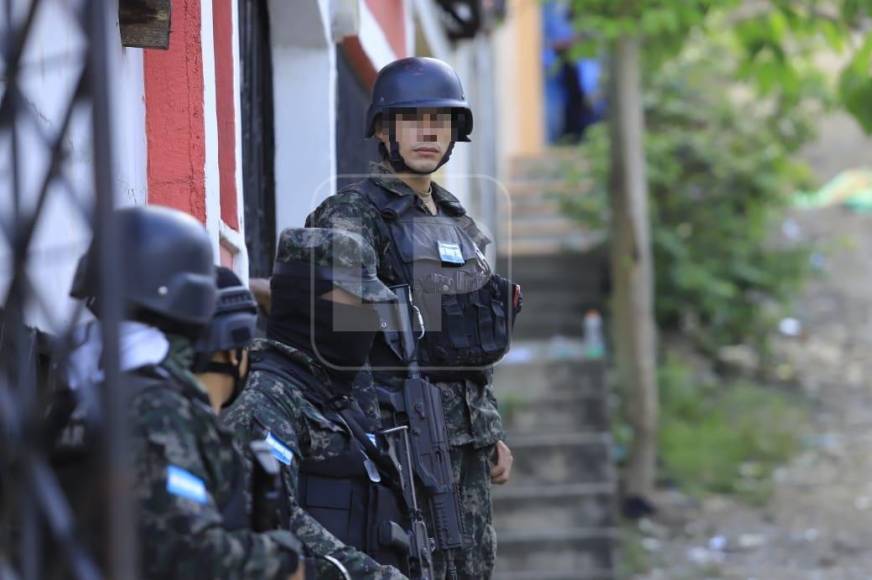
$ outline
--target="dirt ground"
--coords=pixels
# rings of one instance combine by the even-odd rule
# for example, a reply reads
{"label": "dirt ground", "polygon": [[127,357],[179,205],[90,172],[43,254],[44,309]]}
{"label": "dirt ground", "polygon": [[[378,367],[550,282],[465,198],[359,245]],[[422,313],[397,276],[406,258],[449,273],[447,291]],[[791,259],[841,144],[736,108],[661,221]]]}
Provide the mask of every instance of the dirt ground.
{"label": "dirt ground", "polygon": [[698,503],[677,493],[664,491],[658,499],[662,511],[654,520],[640,522],[645,536],[641,544],[657,567],[645,575],[636,576],[641,580],[714,578],[772,580],[849,580],[872,579],[872,215],[856,215],[840,207],[799,212],[785,230],[790,234],[814,243],[821,253],[818,260],[823,275],[811,282],[795,307],[795,317],[802,322],[802,337],[777,339],[777,349],[784,362],[794,369],[798,387],[811,404],[810,425],[798,426],[804,430],[804,451],[775,473],[775,491],[769,504],[757,509],[731,499],[716,497]]}

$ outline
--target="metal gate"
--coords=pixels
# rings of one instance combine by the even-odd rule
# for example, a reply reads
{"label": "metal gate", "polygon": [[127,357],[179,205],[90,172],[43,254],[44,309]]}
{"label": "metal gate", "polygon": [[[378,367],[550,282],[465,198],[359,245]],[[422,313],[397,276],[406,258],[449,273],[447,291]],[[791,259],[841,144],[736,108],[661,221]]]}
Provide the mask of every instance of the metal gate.
{"label": "metal gate", "polygon": [[[109,9],[117,4],[98,0],[3,0],[0,4],[0,198],[0,284],[2,307],[0,319],[0,579],[33,580],[56,577],[133,579],[135,575],[134,520],[126,486],[124,420],[126,416],[118,360],[118,326],[122,308],[117,278],[109,275],[120,264],[112,219],[113,206],[108,63],[110,52],[110,26]],[[99,246],[99,296],[102,318],[104,387],[94,386],[92,395],[101,420],[95,427],[99,443],[94,470],[85,476],[97,501],[92,501],[88,520],[100,522],[107,540],[100,554],[89,553],[82,541],[72,507],[49,460],[43,416],[46,401],[52,397],[51,368],[62,363],[72,344],[72,331],[84,314],[81,305],[68,324],[54,327],[53,348],[39,356],[44,335],[26,325],[25,312],[37,310],[50,319],[52,308],[29,272],[38,260],[46,258],[32,251],[35,230],[57,195],[80,215]],[[62,69],[74,79],[74,88],[62,106],[58,124],[43,124],[31,104],[25,77],[36,66],[42,74]],[[39,21],[48,13],[62,16],[77,37],[76,50],[51,59],[33,60]],[[89,157],[92,168],[88,185],[71,178],[70,133],[73,125],[90,133],[88,152],[74,151]],[[37,168],[24,158],[37,150],[48,162]]]}
{"label": "metal gate", "polygon": [[266,0],[243,0],[239,2],[240,19],[240,49],[242,73],[241,89],[243,174],[245,211],[245,231],[249,262],[249,274],[253,277],[267,277],[271,274],[276,245],[276,224],[275,197],[272,65],[268,10]]}

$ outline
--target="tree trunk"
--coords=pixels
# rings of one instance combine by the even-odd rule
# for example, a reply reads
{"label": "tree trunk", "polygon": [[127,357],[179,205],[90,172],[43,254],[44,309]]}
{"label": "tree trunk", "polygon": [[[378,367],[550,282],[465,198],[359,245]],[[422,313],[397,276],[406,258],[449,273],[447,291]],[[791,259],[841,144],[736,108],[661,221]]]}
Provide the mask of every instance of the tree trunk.
{"label": "tree trunk", "polygon": [[611,96],[610,103],[611,159],[610,191],[611,197],[611,261],[613,285],[613,320],[618,376],[627,398],[630,424],[633,434],[626,473],[626,490],[629,497],[649,498],[654,490],[656,474],[658,411],[658,390],[656,378],[656,334],[653,305],[653,271],[643,139],[644,131],[639,42],[635,39],[623,38],[613,42],[610,63]]}

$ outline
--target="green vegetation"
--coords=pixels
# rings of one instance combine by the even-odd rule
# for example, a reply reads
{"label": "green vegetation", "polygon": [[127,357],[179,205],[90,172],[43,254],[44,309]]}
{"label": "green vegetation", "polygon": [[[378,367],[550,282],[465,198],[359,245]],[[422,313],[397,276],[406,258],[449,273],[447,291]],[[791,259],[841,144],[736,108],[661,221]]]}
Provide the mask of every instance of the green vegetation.
{"label": "green vegetation", "polygon": [[[808,183],[808,172],[792,155],[810,137],[809,111],[797,108],[773,116],[772,104],[732,94],[728,46],[710,44],[692,45],[678,58],[647,79],[646,117],[647,127],[646,149],[656,278],[656,314],[660,330],[688,333],[704,352],[714,353],[719,347],[764,338],[802,282],[808,270],[808,251],[800,247],[775,247],[770,242],[790,201],[790,194]],[[563,210],[589,227],[605,230],[608,217],[609,148],[607,127],[593,128],[581,150],[589,165],[569,177],[587,184],[588,194],[562,197]]]}
{"label": "green vegetation", "polygon": [[802,425],[807,424],[807,415],[803,405],[781,391],[747,383],[724,385],[698,384],[686,367],[672,358],[661,367],[660,374],[662,401],[660,448],[664,474],[690,493],[712,492],[735,494],[752,503],[764,503],[771,492],[771,476],[774,468],[783,463],[800,449]]}
{"label": "green vegetation", "polygon": [[[728,383],[700,382],[689,368],[673,355],[659,369],[661,404],[659,443],[661,478],[692,495],[718,493],[736,496],[752,505],[763,505],[769,498],[773,489],[772,474],[775,468],[789,460],[802,447],[803,425],[808,424],[808,412],[803,402],[781,390],[746,382]],[[619,415],[614,422],[613,432],[619,447],[627,444],[631,435]]]}
{"label": "green vegetation", "polygon": [[643,545],[644,536],[636,526],[625,522],[620,529],[620,546],[619,551],[617,577],[628,580],[649,571],[654,564],[654,557]]}
{"label": "green vegetation", "polygon": [[[825,90],[835,103],[854,116],[869,134],[872,130],[872,38],[866,31],[866,24],[872,13],[872,0],[764,0],[751,4],[737,0],[629,0],[618,2],[611,0],[572,0],[580,30],[588,31],[586,43],[577,49],[580,54],[596,55],[603,45],[621,37],[639,37],[649,71],[673,59],[697,33],[724,32],[737,51],[738,66],[733,77],[787,107],[797,105],[813,91],[826,87],[822,73],[837,74],[837,84]],[[843,56],[845,61],[837,70],[824,70],[814,58],[824,50]]]}

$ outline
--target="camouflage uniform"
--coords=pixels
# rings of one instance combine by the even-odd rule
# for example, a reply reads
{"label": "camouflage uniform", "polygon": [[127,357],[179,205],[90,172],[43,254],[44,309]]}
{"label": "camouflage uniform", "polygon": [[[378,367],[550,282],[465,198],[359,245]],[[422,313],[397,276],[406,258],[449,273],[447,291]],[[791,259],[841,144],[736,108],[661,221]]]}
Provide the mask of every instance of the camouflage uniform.
{"label": "camouflage uniform", "polygon": [[[394,567],[381,565],[365,553],[342,543],[299,505],[297,495],[301,460],[321,461],[349,454],[352,436],[346,427],[327,418],[307,397],[307,387],[270,372],[258,370],[256,362],[265,354],[277,355],[287,364],[317,379],[329,397],[331,380],[317,360],[306,352],[275,340],[257,339],[249,350],[253,366],[243,391],[235,402],[222,416],[223,423],[235,432],[239,440],[245,443],[272,437],[292,454],[289,465],[285,462],[282,479],[290,505],[290,528],[310,553],[319,556],[331,556],[341,562],[355,580],[397,580],[407,578]],[[279,244],[276,263],[300,262],[307,254],[318,262],[315,267],[329,264],[332,268],[361,270],[361,262],[375,264],[375,254],[359,237],[342,232],[316,231],[299,228],[283,231]],[[373,270],[369,280],[333,282],[338,286],[367,300],[386,300],[395,298],[377,279]],[[366,403],[359,410],[370,418],[377,413],[377,403],[371,383],[365,379],[353,388]],[[320,566],[318,578],[329,578],[330,567]]]}
{"label": "camouflage uniform", "polygon": [[[221,421],[236,433],[237,438],[244,442],[265,439],[270,433],[293,453],[293,459],[282,479],[291,505],[290,528],[310,553],[320,556],[329,555],[340,561],[355,579],[397,579],[406,577],[394,568],[380,565],[366,554],[343,544],[297,504],[296,493],[300,462],[304,459],[322,460],[348,453],[351,435],[341,426],[328,420],[305,396],[302,385],[286,382],[269,373],[252,370],[244,390],[232,407],[225,412]],[[266,339],[257,339],[251,349],[251,356],[255,358],[262,352],[272,351],[280,353],[290,363],[303,367],[329,383],[316,361],[304,352],[279,342]]]}
{"label": "camouflage uniform", "polygon": [[[496,539],[492,521],[490,462],[495,443],[505,438],[492,384],[482,385],[472,380],[451,382],[435,382],[441,390],[455,476],[461,490],[464,532],[470,540],[470,547],[465,552],[454,557],[458,572],[464,577],[485,578],[490,576],[495,562]],[[375,248],[379,257],[395,251],[389,238],[381,234],[376,224],[383,219],[376,207],[352,185],[327,199],[307,218],[306,225],[313,227],[330,227],[358,233]],[[384,189],[398,196],[416,195],[411,189],[382,164],[376,164],[368,178]],[[455,197],[433,181],[432,196],[438,206],[459,203]],[[400,282],[385,260],[380,260],[377,275],[389,285]],[[489,240],[480,233],[470,218],[463,216],[460,220],[468,220],[469,231],[482,253]],[[380,373],[375,379],[386,382],[400,384],[405,377],[400,375],[386,377]],[[416,196],[416,205],[423,219],[430,215],[421,200]],[[444,573],[443,555],[436,553],[437,576]]]}
{"label": "camouflage uniform", "polygon": [[[265,578],[285,580],[295,571],[299,544],[287,530],[256,533],[246,529],[245,496],[241,497],[238,522],[234,525],[227,522],[228,506],[240,498],[243,463],[233,444],[231,434],[219,426],[204,389],[187,369],[193,358],[193,347],[187,339],[171,337],[171,351],[164,363],[154,369],[154,377],[133,394],[130,407],[132,462],[135,478],[133,488],[140,509],[139,528],[143,577],[164,580],[172,578],[261,579]],[[145,376],[143,370],[131,373],[134,386]]]}

